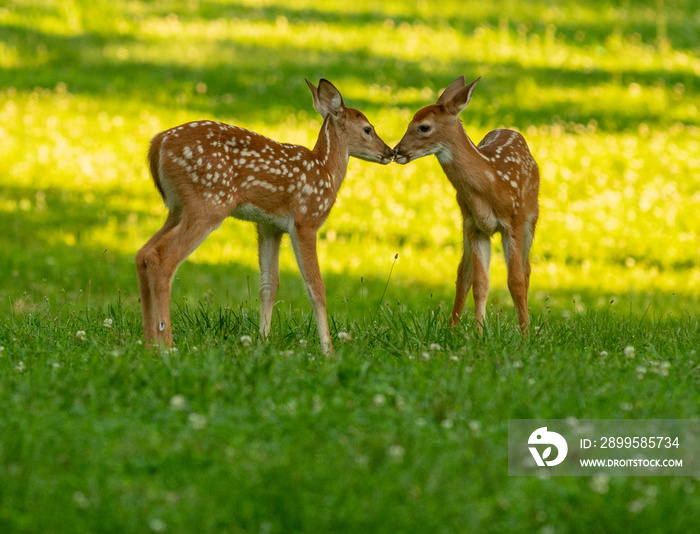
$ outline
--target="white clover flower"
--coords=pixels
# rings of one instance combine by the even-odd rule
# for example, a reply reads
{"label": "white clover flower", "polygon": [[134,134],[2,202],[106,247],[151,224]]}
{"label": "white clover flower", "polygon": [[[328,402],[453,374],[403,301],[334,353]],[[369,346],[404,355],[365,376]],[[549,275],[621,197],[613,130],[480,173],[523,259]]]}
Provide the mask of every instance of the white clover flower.
{"label": "white clover flower", "polygon": [[430,360],[430,353],[426,352],[422,352],[421,355],[421,359],[426,361]]}
{"label": "white clover flower", "polygon": [[387,452],[390,458],[394,461],[399,462],[403,461],[403,458],[405,454],[405,448],[399,444],[395,444],[390,446]]}
{"label": "white clover flower", "polygon": [[193,412],[188,415],[188,420],[191,427],[196,430],[201,430],[205,428],[207,423],[207,419],[204,415],[197,413]]}
{"label": "white clover flower", "polygon": [[164,532],[166,529],[166,524],[162,519],[158,518],[153,518],[155,519],[150,520],[149,525],[150,529],[155,532]]}
{"label": "white clover flower", "polygon": [[624,348],[624,355],[628,358],[634,358],[635,356],[635,349],[633,346],[629,345]]}
{"label": "white clover flower", "polygon": [[19,361],[15,368],[17,371],[22,372],[26,369],[25,365],[23,361]]}
{"label": "white clover flower", "polygon": [[450,356],[450,360],[453,361],[459,361],[459,357],[458,356],[453,354],[453,355]]}
{"label": "white clover flower", "polygon": [[473,420],[468,423],[468,426],[472,432],[476,434],[477,433],[481,430],[481,425],[480,421],[476,420]]}
{"label": "white clover flower", "polygon": [[339,341],[346,342],[350,340],[351,340],[351,334],[345,331],[341,331],[337,334]]}
{"label": "white clover flower", "polygon": [[386,403],[386,396],[380,393],[378,393],[374,395],[373,400],[373,405],[377,407],[383,407]]}
{"label": "white clover flower", "polygon": [[606,357],[608,356],[608,352],[604,350],[600,352],[600,356],[602,357]]}
{"label": "white clover flower", "polygon": [[452,429],[454,426],[454,421],[450,418],[446,418],[441,421],[441,426],[446,429]]}
{"label": "white clover flower", "polygon": [[609,476],[605,475],[597,475],[593,476],[589,484],[590,489],[594,492],[600,494],[604,494],[608,493],[609,487]]}
{"label": "white clover flower", "polygon": [[629,512],[633,514],[639,514],[646,506],[646,502],[641,498],[633,500],[629,503],[628,508]]}
{"label": "white clover flower", "polygon": [[435,343],[433,343],[429,345],[429,349],[433,351],[441,351],[442,349],[442,348],[439,344]]}
{"label": "white clover flower", "polygon": [[242,335],[240,338],[240,342],[243,346],[247,347],[251,346],[252,342],[252,340],[251,336],[247,335]]}
{"label": "white clover flower", "polygon": [[76,332],[75,336],[79,341],[83,341],[86,340],[86,331],[84,330],[80,330]]}
{"label": "white clover flower", "polygon": [[522,361],[518,360],[517,360],[512,363],[512,367],[518,369],[523,367],[523,365]]}
{"label": "white clover flower", "polygon": [[632,403],[626,402],[622,402],[620,405],[620,409],[621,409],[624,411],[630,411],[634,408],[633,407]]}
{"label": "white clover flower", "polygon": [[73,499],[76,504],[81,508],[86,508],[90,506],[90,504],[89,500],[85,495],[85,494],[79,491],[76,491],[73,495]]}
{"label": "white clover flower", "polygon": [[185,397],[181,394],[177,394],[170,398],[169,403],[172,409],[179,411],[185,411],[187,403]]}
{"label": "white clover flower", "polygon": [[307,341],[304,339],[300,339],[299,342],[300,346],[305,347],[307,346]]}
{"label": "white clover flower", "polygon": [[103,327],[108,328],[112,328],[113,324],[113,319],[111,318],[105,318],[103,323]]}

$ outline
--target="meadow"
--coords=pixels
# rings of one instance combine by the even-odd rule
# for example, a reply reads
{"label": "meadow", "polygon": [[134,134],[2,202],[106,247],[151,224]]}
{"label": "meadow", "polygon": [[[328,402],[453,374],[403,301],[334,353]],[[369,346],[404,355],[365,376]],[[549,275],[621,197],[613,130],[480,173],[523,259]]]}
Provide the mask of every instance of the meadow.
{"label": "meadow", "polygon": [[[699,479],[690,477],[507,477],[508,418],[698,418],[700,328],[700,7],[692,0],[439,2],[252,0],[12,0],[0,5],[0,424],[0,532],[556,532],[690,531],[700,521]],[[336,205],[320,234],[319,251],[337,357],[321,357],[313,319],[288,240],[282,242],[281,283],[270,339],[259,340],[255,227],[228,220],[180,267],[173,291],[174,352],[152,353],[143,347],[134,254],[163,223],[166,210],[146,171],[145,152],[153,134],[180,123],[205,118],[236,124],[284,142],[313,146],[321,123],[304,80],[331,79],[349,105],[363,110],[387,144],[396,145],[413,114],[460,74],[482,78],[461,120],[475,143],[496,126],[521,130],[541,168],[540,216],[533,247],[531,289],[532,336],[523,339],[517,328],[499,242],[495,239],[485,336],[475,336],[471,297],[462,326],[453,334],[447,324],[461,248],[460,217],[453,191],[434,157],[387,167],[352,159]]]}

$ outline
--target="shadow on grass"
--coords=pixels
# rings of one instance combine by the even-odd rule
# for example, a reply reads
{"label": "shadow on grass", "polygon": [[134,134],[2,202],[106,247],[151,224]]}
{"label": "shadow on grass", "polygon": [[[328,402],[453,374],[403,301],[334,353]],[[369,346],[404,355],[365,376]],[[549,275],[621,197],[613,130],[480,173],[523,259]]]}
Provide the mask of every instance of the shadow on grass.
{"label": "shadow on grass", "polygon": [[[529,80],[540,88],[585,90],[595,85],[616,83],[624,87],[634,82],[648,87],[660,81],[667,86],[683,83],[688,94],[700,85],[698,75],[656,69],[640,71],[625,67],[614,73],[595,68],[584,71],[561,68],[525,68],[516,62],[482,64],[468,59],[447,63],[412,61],[373,55],[367,48],[343,52],[330,52],[291,45],[280,47],[243,44],[234,39],[200,42],[198,53],[209,60],[209,66],[175,64],[166,59],[161,62],[107,57],[104,47],[127,47],[141,42],[129,34],[84,33],[76,36],[51,34],[32,29],[0,24],[1,40],[18,49],[23,57],[38,58],[38,49],[44,49],[46,57],[30,68],[6,68],[0,87],[11,86],[22,92],[38,88],[54,88],[59,82],[66,83],[69,92],[118,100],[130,106],[171,108],[175,105],[200,112],[207,117],[232,116],[243,122],[256,120],[276,124],[308,106],[309,94],[303,79],[329,78],[341,87],[346,80],[355,80],[367,85],[378,84],[392,89],[429,87],[437,91],[463,72],[469,78],[483,76],[481,104],[468,110],[472,121],[488,124],[505,124],[523,129],[532,124],[547,124],[557,120],[585,123],[595,119],[602,130],[613,131],[634,129],[641,120],[652,126],[665,126],[677,120],[663,111],[650,112],[647,106],[629,109],[594,101],[585,105],[575,100],[545,104],[519,105],[519,81]],[[200,11],[212,19],[230,15],[266,19],[284,16],[298,22],[314,20],[329,22],[345,20],[345,14],[313,10],[296,10],[278,7],[260,8],[229,7],[205,3]],[[354,97],[349,104],[370,113],[397,104],[390,95],[385,103]],[[349,15],[352,23],[361,24],[380,20],[373,14]],[[413,111],[430,102],[417,99],[400,103]],[[207,86],[206,94],[197,94],[196,85],[202,82]],[[700,124],[700,119],[687,118],[693,124]]]}

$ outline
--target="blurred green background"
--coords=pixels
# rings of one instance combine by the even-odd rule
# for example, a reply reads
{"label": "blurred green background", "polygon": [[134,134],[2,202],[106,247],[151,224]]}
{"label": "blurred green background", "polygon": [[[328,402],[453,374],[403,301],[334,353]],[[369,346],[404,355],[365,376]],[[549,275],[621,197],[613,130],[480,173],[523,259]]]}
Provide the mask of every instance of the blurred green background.
{"label": "blurred green background", "polygon": [[[120,299],[138,309],[133,253],[162,225],[166,211],[146,172],[145,155],[149,139],[159,131],[191,119],[210,118],[243,126],[278,140],[312,146],[321,124],[303,79],[329,78],[341,91],[347,104],[364,110],[388,145],[398,142],[415,110],[435,100],[440,90],[459,75],[483,78],[462,120],[475,143],[495,127],[514,127],[524,134],[541,169],[541,213],[534,244],[531,304],[535,313],[547,304],[569,311],[603,307],[613,298],[632,311],[677,315],[700,311],[700,115],[700,4],[691,0],[605,1],[398,2],[171,0],[12,0],[0,6],[0,250],[0,298],[2,313],[22,313],[48,301],[75,302],[88,297],[97,305]],[[461,254],[460,218],[453,191],[433,157],[404,166],[381,166],[353,160],[335,208],[321,232],[319,252],[332,314],[353,310],[381,293],[395,254],[399,253],[388,295],[417,310],[452,299],[456,267]],[[223,305],[257,297],[257,265],[254,226],[231,219],[209,238],[180,269],[174,295]],[[307,306],[289,243],[283,245],[281,300],[291,306]],[[492,264],[492,305],[511,309],[502,257],[495,255]]]}

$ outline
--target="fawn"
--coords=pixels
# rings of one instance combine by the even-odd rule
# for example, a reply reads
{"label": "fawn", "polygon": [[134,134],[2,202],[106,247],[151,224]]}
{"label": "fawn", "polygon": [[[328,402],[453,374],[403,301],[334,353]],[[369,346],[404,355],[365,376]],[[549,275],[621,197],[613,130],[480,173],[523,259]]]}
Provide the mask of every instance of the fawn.
{"label": "fawn", "polygon": [[143,313],[144,336],[148,344],[171,346],[173,341],[170,318],[170,300],[172,281],[178,266],[229,216],[256,223],[260,272],[260,334],[266,337],[270,332],[272,312],[279,285],[279,253],[282,234],[288,233],[315,317],[322,349],[325,354],[333,352],[326,311],[326,297],[317,257],[317,232],[327,218],[346,174],[349,156],[383,164],[392,162],[393,152],[380,138],[364,114],[356,109],[345,107],[341,94],[328,80],[321,79],[317,88],[306,80],[311,91],[314,106],[324,119],[314,150],[301,146],[279,143],[246,129],[210,120],[187,123],[159,133],[152,139],[148,156],[151,176],[169,211],[165,224],[137,253],[136,260]]}
{"label": "fawn", "polygon": [[446,88],[435,104],[424,107],[415,114],[399,144],[394,148],[395,160],[402,165],[426,155],[435,154],[445,174],[456,190],[463,221],[463,255],[457,271],[456,295],[449,323],[454,326],[458,324],[471,285],[473,288],[477,331],[482,332],[489,285],[489,269],[491,253],[491,235],[500,231],[508,274],[508,287],[514,302],[521,330],[527,334],[529,321],[527,296],[531,271],[529,257],[538,215],[539,170],[523,136],[516,131],[505,129],[492,130],[476,147],[467,135],[458,116],[468,105],[475,87],[480,78],[466,86],[465,76],[461,76]]}

